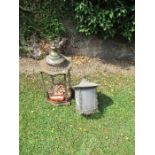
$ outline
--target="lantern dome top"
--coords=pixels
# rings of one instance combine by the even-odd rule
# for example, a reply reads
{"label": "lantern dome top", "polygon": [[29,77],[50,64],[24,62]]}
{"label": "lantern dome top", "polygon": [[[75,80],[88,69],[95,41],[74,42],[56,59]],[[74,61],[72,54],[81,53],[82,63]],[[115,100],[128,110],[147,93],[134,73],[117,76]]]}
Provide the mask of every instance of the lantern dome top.
{"label": "lantern dome top", "polygon": [[76,88],[83,88],[96,87],[100,85],[95,83],[90,82],[85,79],[82,79],[80,83],[77,85],[73,87]]}

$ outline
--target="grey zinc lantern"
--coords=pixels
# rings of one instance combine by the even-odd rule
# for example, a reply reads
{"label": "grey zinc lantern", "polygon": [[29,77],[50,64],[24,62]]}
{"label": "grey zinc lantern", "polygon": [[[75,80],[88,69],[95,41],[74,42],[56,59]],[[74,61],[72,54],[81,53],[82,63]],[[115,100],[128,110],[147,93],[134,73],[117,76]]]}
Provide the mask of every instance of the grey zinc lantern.
{"label": "grey zinc lantern", "polygon": [[75,94],[76,106],[76,110],[82,114],[83,114],[87,115],[92,114],[98,111],[98,103],[96,89],[98,85],[98,84],[93,83],[88,81],[84,79],[79,83],[79,84],[73,87],[75,90]]}

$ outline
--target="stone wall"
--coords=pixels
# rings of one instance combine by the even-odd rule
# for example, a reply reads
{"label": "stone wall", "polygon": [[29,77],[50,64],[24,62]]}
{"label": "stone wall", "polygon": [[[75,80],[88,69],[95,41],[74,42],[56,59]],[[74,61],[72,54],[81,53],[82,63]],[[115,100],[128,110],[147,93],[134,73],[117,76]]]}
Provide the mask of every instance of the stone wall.
{"label": "stone wall", "polygon": [[[126,60],[134,62],[135,56],[134,44],[129,44],[128,42],[121,39],[112,39],[104,40],[95,36],[91,36],[93,37],[86,38],[77,32],[74,24],[72,20],[70,20],[66,19],[65,21],[64,19],[64,24],[66,31],[66,37],[68,41],[67,45],[64,49],[62,54],[84,55],[92,57],[98,57],[105,60],[114,60],[112,59],[119,60]],[[31,53],[30,53],[30,57],[36,58],[41,56],[39,55],[47,55],[49,50],[50,45],[52,41],[49,42],[43,41],[39,43],[40,44],[35,43],[38,46],[34,46],[34,44],[30,46],[33,52]],[[25,52],[21,52],[19,53],[23,53]],[[28,53],[29,55],[29,52],[27,52]]]}
{"label": "stone wall", "polygon": [[69,42],[66,50],[66,54],[70,54],[85,55],[95,57],[99,57],[102,59],[110,59],[125,60],[134,61],[134,54],[135,56],[134,47],[133,43],[132,45],[120,39],[107,40],[99,39],[98,37],[94,36],[86,39],[78,33],[77,32],[74,23],[70,20],[65,20],[64,23],[68,35],[67,38],[69,38]]}
{"label": "stone wall", "polygon": [[125,60],[134,61],[134,56],[135,54],[134,49],[134,45],[129,45],[129,44],[122,41],[114,40],[103,40],[96,37],[92,37],[88,39],[78,39],[73,42],[69,42],[65,53],[67,54],[84,55],[94,57],[99,57],[102,59],[108,59]]}

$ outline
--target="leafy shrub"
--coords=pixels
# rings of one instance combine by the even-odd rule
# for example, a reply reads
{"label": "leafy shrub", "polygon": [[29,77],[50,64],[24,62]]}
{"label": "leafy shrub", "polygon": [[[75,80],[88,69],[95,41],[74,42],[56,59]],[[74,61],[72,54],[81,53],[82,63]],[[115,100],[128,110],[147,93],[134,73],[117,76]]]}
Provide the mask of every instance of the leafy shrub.
{"label": "leafy shrub", "polygon": [[65,34],[65,30],[62,19],[66,16],[76,21],[77,31],[85,35],[85,36],[96,35],[100,36],[104,38],[111,38],[117,36],[122,36],[130,41],[134,40],[134,30],[135,32],[134,24],[135,26],[134,20],[135,14],[134,5],[134,0],[96,0],[98,1],[92,0],[51,0],[48,1],[44,0],[35,0],[37,1],[29,0],[20,0],[20,5],[31,10],[32,11],[25,11],[22,9],[20,9],[20,35],[28,38],[34,33],[41,37],[56,38],[54,37],[60,36]]}
{"label": "leafy shrub", "polygon": [[111,0],[107,1],[92,2],[90,1],[84,0],[77,3],[75,9],[75,18],[77,22],[77,30],[87,36],[95,34],[97,34],[106,38],[112,37],[120,35],[126,38],[130,41],[134,38],[134,1],[129,3],[122,1],[115,1]]}
{"label": "leafy shrub", "polygon": [[[24,37],[29,39],[32,34],[37,34],[37,36],[41,37],[50,38],[54,38],[61,35],[65,32],[63,24],[61,21],[61,14],[62,16],[61,7],[63,6],[59,5],[58,7],[54,6],[56,5],[56,2],[41,0],[34,1],[30,0],[24,0],[26,1],[22,1],[21,3],[22,7],[24,5],[25,8],[29,8],[29,5],[32,11],[30,12],[24,12],[22,9],[20,12],[20,34],[23,35],[24,35]],[[57,13],[60,12],[60,14]],[[22,3],[23,2],[25,3]]]}

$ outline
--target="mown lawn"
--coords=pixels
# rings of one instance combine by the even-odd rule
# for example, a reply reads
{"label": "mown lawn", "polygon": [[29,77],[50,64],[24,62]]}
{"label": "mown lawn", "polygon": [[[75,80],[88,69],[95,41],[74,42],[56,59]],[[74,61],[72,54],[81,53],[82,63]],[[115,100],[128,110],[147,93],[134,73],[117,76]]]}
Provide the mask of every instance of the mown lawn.
{"label": "mown lawn", "polygon": [[[93,82],[99,83],[100,85],[97,90],[98,94],[99,106],[100,112],[92,116],[87,117],[79,115],[75,110],[75,100],[72,100],[70,106],[58,107],[54,107],[49,105],[46,101],[43,94],[42,88],[42,84],[40,79],[40,75],[30,76],[27,82],[24,74],[20,75],[20,154],[23,155],[89,155],[134,155],[134,108],[134,77],[130,75],[103,74],[99,73],[99,74],[88,76],[87,79]],[[72,83],[73,85],[78,83],[80,79],[77,77],[72,77]]]}

